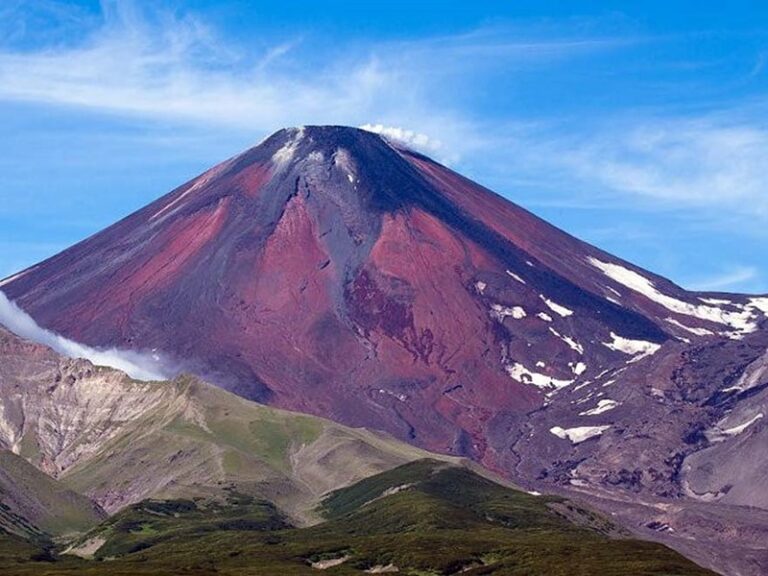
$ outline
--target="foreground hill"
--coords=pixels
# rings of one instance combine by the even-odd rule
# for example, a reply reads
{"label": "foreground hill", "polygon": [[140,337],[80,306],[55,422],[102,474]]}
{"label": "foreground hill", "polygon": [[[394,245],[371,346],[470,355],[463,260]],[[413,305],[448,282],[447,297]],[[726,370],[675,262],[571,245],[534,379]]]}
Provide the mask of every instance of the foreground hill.
{"label": "foreground hill", "polygon": [[[90,498],[109,513],[148,498],[214,498],[232,489],[276,503],[295,523],[312,520],[312,510],[322,494],[400,464],[425,457],[428,453],[375,432],[351,429],[317,418],[273,409],[250,402],[184,375],[171,382],[136,382],[118,371],[62,357],[49,349],[22,340],[0,327],[0,447],[19,455],[70,488]],[[28,467],[9,466],[2,474],[18,475]]]}
{"label": "foreground hill", "polygon": [[28,539],[45,539],[48,534],[59,538],[85,531],[106,518],[106,513],[89,499],[69,489],[36,468],[20,457],[8,451],[0,451],[0,531]]}
{"label": "foreground hill", "polygon": [[165,575],[180,574],[284,575],[393,573],[417,575],[482,574],[507,575],[712,576],[662,545],[622,538],[610,522],[565,500],[534,496],[498,485],[465,468],[432,460],[420,460],[371,477],[327,496],[320,509],[327,520],[310,528],[290,528],[279,514],[268,505],[239,497],[215,506],[187,500],[152,501],[130,506],[85,536],[80,545],[91,548],[92,561],[60,556],[50,562],[10,563],[0,558],[3,574]]}

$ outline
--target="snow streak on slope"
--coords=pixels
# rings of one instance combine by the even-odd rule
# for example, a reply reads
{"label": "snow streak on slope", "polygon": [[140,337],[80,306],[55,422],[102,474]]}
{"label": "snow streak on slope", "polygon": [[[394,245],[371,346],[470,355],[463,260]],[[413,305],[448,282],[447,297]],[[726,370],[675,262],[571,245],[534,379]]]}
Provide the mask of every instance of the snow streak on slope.
{"label": "snow streak on slope", "polygon": [[70,340],[41,327],[25,312],[6,297],[4,293],[0,291],[0,323],[19,336],[40,344],[46,345],[63,355],[72,358],[84,358],[96,365],[106,366],[120,370],[137,380],[148,381],[167,379],[170,375],[170,371],[162,366],[162,362],[159,357],[154,357],[132,351],[120,350],[115,348],[105,349],[95,349]]}
{"label": "snow streak on slope", "polygon": [[754,332],[757,328],[755,321],[755,312],[761,309],[759,302],[751,301],[749,305],[745,307],[732,303],[728,303],[740,309],[736,311],[726,310],[720,307],[711,305],[695,305],[660,292],[653,282],[636,272],[619,265],[601,261],[590,256],[587,262],[600,270],[609,278],[641,294],[673,312],[706,321],[728,326],[736,331],[736,335]]}
{"label": "snow streak on slope", "polygon": [[574,444],[578,444],[594,437],[600,436],[605,431],[609,429],[611,425],[605,425],[601,426],[586,426],[564,429],[559,426],[555,426],[550,429],[550,432],[561,439],[568,439]]}
{"label": "snow streak on slope", "polygon": [[660,345],[653,343],[644,341],[627,339],[611,332],[611,342],[604,342],[603,345],[614,351],[619,351],[626,354],[637,357],[632,361],[637,361],[656,352],[660,349]]}

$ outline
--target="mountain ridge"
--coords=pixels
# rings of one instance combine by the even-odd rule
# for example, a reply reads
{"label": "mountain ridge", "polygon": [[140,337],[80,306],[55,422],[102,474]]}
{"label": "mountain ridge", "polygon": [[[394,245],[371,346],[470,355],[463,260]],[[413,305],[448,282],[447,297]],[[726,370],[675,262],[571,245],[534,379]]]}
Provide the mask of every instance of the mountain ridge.
{"label": "mountain ridge", "polygon": [[313,507],[323,493],[429,453],[398,442],[384,434],[342,427],[329,421],[257,405],[186,375],[169,382],[138,382],[117,371],[82,360],[64,359],[45,347],[24,341],[0,327],[0,447],[8,451],[8,458],[23,458],[68,488],[91,498],[110,514],[146,498],[216,497],[232,487],[274,502],[295,522],[313,522]]}

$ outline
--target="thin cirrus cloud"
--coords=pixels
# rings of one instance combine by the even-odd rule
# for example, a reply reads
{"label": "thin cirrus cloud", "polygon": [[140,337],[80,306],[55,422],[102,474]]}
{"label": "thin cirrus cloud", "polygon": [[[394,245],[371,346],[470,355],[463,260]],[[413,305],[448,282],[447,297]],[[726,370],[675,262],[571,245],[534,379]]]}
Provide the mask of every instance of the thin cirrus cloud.
{"label": "thin cirrus cloud", "polygon": [[756,122],[745,122],[736,118],[645,119],[641,124],[625,126],[617,130],[598,131],[590,138],[575,145],[563,146],[557,158],[577,177],[600,184],[609,189],[673,204],[703,207],[727,207],[739,212],[747,212],[761,219],[768,217],[768,172],[764,168],[764,160],[768,154],[768,128]]}
{"label": "thin cirrus cloud", "polygon": [[228,129],[237,128],[264,132],[286,126],[309,123],[376,124],[406,127],[402,130],[429,135],[430,140],[443,142],[443,152],[453,160],[492,143],[494,136],[468,111],[443,99],[439,103],[433,95],[446,92],[444,84],[469,70],[533,66],[580,57],[614,48],[624,42],[613,39],[528,39],[522,31],[501,27],[485,28],[459,35],[398,42],[384,41],[321,49],[323,57],[313,59],[314,45],[309,50],[299,38],[276,42],[271,47],[248,50],[223,40],[198,18],[139,9],[134,2],[114,0],[103,3],[102,20],[94,24],[93,18],[68,18],[73,30],[66,41],[24,50],[0,43],[0,99],[79,108],[172,121],[186,121]]}
{"label": "thin cirrus cloud", "polygon": [[711,277],[689,283],[689,287],[694,290],[703,291],[727,291],[744,285],[759,278],[760,272],[757,267],[751,266],[738,266]]}

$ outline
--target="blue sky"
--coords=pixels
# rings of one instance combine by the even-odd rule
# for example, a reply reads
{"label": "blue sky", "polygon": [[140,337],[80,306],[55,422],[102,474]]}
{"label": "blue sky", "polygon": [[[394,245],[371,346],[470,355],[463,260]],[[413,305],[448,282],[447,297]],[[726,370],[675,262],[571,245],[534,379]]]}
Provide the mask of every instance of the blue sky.
{"label": "blue sky", "polygon": [[9,275],[86,237],[221,160],[244,149],[279,127],[306,124],[380,124],[421,133],[423,150],[581,238],[691,288],[768,293],[768,99],[768,10],[758,2],[597,2],[381,2],[309,2],[69,0],[3,0],[0,11],[0,276]]}

